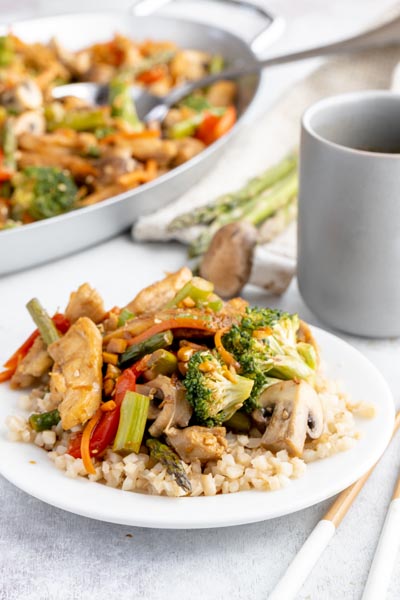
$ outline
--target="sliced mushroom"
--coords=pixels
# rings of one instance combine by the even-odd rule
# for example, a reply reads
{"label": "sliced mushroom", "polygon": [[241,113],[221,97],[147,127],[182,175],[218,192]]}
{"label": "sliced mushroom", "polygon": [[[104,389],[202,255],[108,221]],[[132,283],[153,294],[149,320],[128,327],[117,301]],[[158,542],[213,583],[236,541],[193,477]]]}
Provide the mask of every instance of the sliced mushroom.
{"label": "sliced mushroom", "polygon": [[97,179],[97,184],[102,186],[111,184],[122,175],[123,175],[134,170],[136,163],[136,161],[130,157],[126,157],[114,155],[110,155],[106,156],[103,156],[94,163],[99,172],[99,175]]}
{"label": "sliced mushroom", "polygon": [[160,414],[162,410],[159,405],[163,398],[163,394],[161,390],[146,384],[136,384],[136,391],[140,394],[150,397],[150,401],[149,408],[147,418],[149,420],[155,420]]}
{"label": "sliced mushroom", "polygon": [[262,445],[272,451],[286,450],[290,455],[301,456],[307,435],[314,439],[319,438],[323,430],[323,413],[321,403],[317,394],[311,386],[304,381],[299,382],[290,380],[279,383],[267,388],[260,397],[260,401],[264,409],[272,408],[272,414],[262,439]]}
{"label": "sliced mushroom", "polygon": [[186,398],[184,389],[179,382],[173,383],[171,379],[162,375],[160,375],[147,384],[150,388],[154,388],[162,393],[163,399],[158,408],[162,409],[149,429],[149,433],[156,438],[173,426],[186,427],[190,420],[192,413],[192,409]]}
{"label": "sliced mushroom", "polygon": [[228,224],[219,229],[212,239],[211,243],[202,260],[200,267],[201,276],[213,282],[215,287],[215,292],[224,297],[231,297],[237,295],[248,281],[251,272],[254,249],[257,241],[257,229],[249,223],[241,221]]}
{"label": "sliced mushroom", "polygon": [[14,119],[14,131],[16,136],[20,136],[22,134],[28,133],[36,136],[40,136],[44,134],[46,126],[45,119],[42,113],[34,110],[30,110],[23,113]]}
{"label": "sliced mushroom", "polygon": [[26,110],[36,109],[42,106],[43,102],[43,96],[41,90],[34,80],[28,78],[15,85],[15,86],[4,91],[1,96],[1,104],[8,109],[11,109],[20,112]]}

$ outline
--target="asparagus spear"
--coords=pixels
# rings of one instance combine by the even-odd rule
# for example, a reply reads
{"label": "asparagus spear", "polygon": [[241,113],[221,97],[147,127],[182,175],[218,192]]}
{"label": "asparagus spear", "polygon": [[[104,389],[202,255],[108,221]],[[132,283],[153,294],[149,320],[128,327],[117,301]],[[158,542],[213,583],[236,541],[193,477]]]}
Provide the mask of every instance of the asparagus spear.
{"label": "asparagus spear", "polygon": [[291,201],[278,211],[261,225],[258,231],[258,243],[261,244],[268,243],[283,231],[290,223],[296,219],[297,215],[297,198],[294,197]]}
{"label": "asparagus spear", "polygon": [[162,443],[156,439],[148,439],[146,445],[150,451],[150,456],[155,460],[159,462],[166,467],[168,473],[173,476],[178,485],[186,492],[191,492],[192,487],[184,469],[182,462],[176,453],[171,450],[167,445]]}
{"label": "asparagus spear", "polygon": [[283,207],[297,195],[298,189],[298,181],[297,172],[293,172],[279,182],[272,188],[267,190],[252,200],[249,204],[245,206],[243,213],[243,219],[256,226],[263,222],[274,214]]}
{"label": "asparagus spear", "polygon": [[287,204],[297,193],[298,183],[296,171],[292,171],[273,186],[255,197],[249,202],[242,206],[238,206],[233,210],[227,213],[223,213],[217,218],[196,238],[189,248],[189,257],[196,257],[203,254],[207,249],[215,233],[223,226],[236,221],[244,220],[256,226],[260,224]]}
{"label": "asparagus spear", "polygon": [[213,202],[177,217],[168,226],[168,230],[178,230],[198,224],[209,224],[214,220],[226,212],[230,213],[234,209],[258,195],[264,190],[272,186],[284,177],[296,169],[297,165],[297,158],[294,154],[285,158],[277,164],[269,168],[262,174],[253,178],[241,189],[229,194],[222,195]]}
{"label": "asparagus spear", "polygon": [[47,346],[59,339],[60,335],[52,320],[42,306],[37,298],[33,298],[28,302],[26,306],[32,318],[35,323],[46,346]]}
{"label": "asparagus spear", "polygon": [[165,348],[171,345],[173,340],[173,333],[169,330],[154,335],[148,339],[140,343],[131,345],[120,357],[118,365],[119,367],[124,366],[129,362],[133,362],[138,360],[144,356],[153,352],[158,349]]}
{"label": "asparagus spear", "polygon": [[37,432],[45,431],[46,430],[50,430],[53,426],[58,424],[61,418],[58,409],[56,409],[51,411],[43,413],[39,413],[30,415],[29,419],[29,423],[32,429],[33,429]]}

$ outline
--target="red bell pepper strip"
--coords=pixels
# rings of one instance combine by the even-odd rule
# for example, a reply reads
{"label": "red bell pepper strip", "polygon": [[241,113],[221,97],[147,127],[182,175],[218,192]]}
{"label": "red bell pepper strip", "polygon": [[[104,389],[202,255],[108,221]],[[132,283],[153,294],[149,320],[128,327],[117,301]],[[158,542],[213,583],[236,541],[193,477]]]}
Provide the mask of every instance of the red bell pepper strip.
{"label": "red bell pepper strip", "polygon": [[221,117],[208,112],[205,117],[197,129],[195,136],[207,145],[209,145],[221,137],[231,129],[235,123],[237,118],[237,112],[235,106],[229,106]]}
{"label": "red bell pepper strip", "polygon": [[214,130],[220,118],[220,117],[211,113],[207,113],[202,121],[196,130],[195,137],[204,142],[204,144],[208,145],[212,144],[215,140],[214,135]]}
{"label": "red bell pepper strip", "polygon": [[[94,429],[90,439],[90,456],[100,456],[114,440],[117,433],[119,422],[121,405],[127,391],[135,391],[136,385],[136,380],[142,371],[141,360],[130,368],[125,370],[118,379],[116,384],[114,397],[113,398],[116,405],[115,410],[104,412],[100,420]],[[68,449],[68,453],[75,458],[81,458],[81,446],[82,432],[71,438]]]}

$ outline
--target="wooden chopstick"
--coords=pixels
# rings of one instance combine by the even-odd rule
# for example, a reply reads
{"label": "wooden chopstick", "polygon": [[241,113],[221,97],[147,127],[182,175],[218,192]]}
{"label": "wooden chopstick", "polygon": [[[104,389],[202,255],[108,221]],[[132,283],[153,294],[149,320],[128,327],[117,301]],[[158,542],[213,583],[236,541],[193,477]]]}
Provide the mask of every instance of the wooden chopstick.
{"label": "wooden chopstick", "polygon": [[[317,524],[278,583],[269,596],[269,600],[290,600],[294,599],[331,539],[359,493],[374,469],[377,463],[357,481],[340,493],[325,515]],[[392,502],[396,502],[397,513],[400,521],[400,477],[395,490],[396,497]],[[400,426],[400,410],[396,415],[392,438]],[[363,597],[363,600],[375,600],[385,596],[379,595]]]}

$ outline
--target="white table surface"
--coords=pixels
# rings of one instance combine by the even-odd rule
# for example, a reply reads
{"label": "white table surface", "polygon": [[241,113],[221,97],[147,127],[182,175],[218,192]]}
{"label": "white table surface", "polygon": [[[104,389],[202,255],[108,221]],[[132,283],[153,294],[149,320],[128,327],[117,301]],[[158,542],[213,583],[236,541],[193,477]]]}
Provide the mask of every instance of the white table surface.
{"label": "white table surface", "polygon": [[[184,598],[217,600],[265,599],[311,530],[329,506],[331,500],[286,517],[251,525],[224,529],[184,531],[149,530],[97,522],[56,509],[30,497],[0,477],[0,600],[140,599],[151,600]],[[185,261],[185,250],[177,245],[133,244],[127,234],[108,242],[59,261],[0,279],[0,362],[10,354],[7,337],[17,330],[22,340],[32,326],[24,308],[25,302],[35,294],[50,311],[65,305],[71,290],[87,279],[101,292],[108,306],[126,302],[144,285],[160,277],[163,271],[180,267]],[[347,600],[360,598],[376,543],[400,464],[400,435],[392,444],[299,595],[300,600]],[[342,36],[356,29],[394,1],[366,0],[325,2],[321,0],[275,0],[268,5],[287,18],[289,23],[285,36],[276,46],[281,50]],[[392,389],[396,403],[400,407],[400,340],[375,341],[343,336],[370,358],[386,377]],[[0,0],[1,17],[14,13],[29,15],[84,8],[126,7],[130,2],[39,0]],[[264,110],[283,89],[310,69],[310,65],[297,65],[274,70],[257,109]],[[257,296],[257,301],[299,312],[303,318],[315,324],[321,325],[304,305],[294,283],[282,299]],[[388,596],[389,600],[400,599],[400,556],[398,556]],[[231,23],[237,27],[238,21],[231,17]]]}

